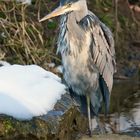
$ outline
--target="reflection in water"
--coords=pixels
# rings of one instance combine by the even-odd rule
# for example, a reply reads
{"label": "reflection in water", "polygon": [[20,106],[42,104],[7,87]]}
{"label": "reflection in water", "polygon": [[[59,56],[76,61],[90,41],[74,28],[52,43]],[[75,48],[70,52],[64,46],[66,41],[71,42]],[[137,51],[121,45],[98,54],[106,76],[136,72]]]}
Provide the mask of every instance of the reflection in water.
{"label": "reflection in water", "polygon": [[139,136],[140,138],[140,90],[138,80],[132,80],[131,78],[131,81],[126,80],[120,81],[121,80],[115,81],[114,86],[111,97],[110,113],[109,117],[105,119],[103,116],[100,117],[103,124],[104,124],[105,128],[106,131],[110,133],[126,133],[132,136]]}
{"label": "reflection in water", "polygon": [[[125,111],[121,112],[119,119],[120,128],[120,132],[129,133],[132,135],[136,136],[140,136],[140,91],[137,91],[134,95],[127,99],[125,103],[131,103],[133,105],[132,108],[128,108],[130,109],[128,110],[124,108],[124,110]],[[132,103],[133,101],[133,104]],[[129,112],[126,112],[127,111]]]}

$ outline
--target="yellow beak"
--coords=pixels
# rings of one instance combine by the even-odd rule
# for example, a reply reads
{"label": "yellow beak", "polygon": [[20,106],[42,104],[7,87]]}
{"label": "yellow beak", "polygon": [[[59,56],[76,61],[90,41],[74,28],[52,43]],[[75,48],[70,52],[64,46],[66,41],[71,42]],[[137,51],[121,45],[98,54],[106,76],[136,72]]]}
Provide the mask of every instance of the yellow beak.
{"label": "yellow beak", "polygon": [[44,17],[38,21],[41,22],[54,17],[59,16],[65,13],[66,11],[66,6],[61,6],[63,7],[60,6],[57,8],[49,14]]}

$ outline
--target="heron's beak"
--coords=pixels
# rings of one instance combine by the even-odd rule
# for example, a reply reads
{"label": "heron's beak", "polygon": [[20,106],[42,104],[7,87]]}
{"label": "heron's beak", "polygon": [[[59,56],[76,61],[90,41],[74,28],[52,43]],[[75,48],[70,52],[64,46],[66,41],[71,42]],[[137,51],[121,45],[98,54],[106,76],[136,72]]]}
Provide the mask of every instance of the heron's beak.
{"label": "heron's beak", "polygon": [[54,17],[59,16],[65,13],[66,11],[66,6],[60,6],[57,8],[49,14],[44,17],[43,18],[38,21],[41,22]]}

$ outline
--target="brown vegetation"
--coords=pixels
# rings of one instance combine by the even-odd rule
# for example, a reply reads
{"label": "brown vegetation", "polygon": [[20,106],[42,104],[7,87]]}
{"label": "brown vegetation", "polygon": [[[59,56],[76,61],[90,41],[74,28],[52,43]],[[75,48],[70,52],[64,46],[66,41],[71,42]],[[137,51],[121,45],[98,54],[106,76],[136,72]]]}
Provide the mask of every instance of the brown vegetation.
{"label": "brown vegetation", "polygon": [[[56,7],[58,0],[51,1],[49,0],[33,0],[32,5],[23,5],[19,3],[7,1],[8,2],[2,1],[0,3],[0,59],[5,60],[11,63],[30,64],[37,64],[46,67],[46,63],[51,62],[60,63],[61,61],[59,57],[55,54],[56,50],[56,43],[58,27],[59,23],[56,18],[43,23],[39,23],[38,19],[46,14],[52,10],[54,6]],[[128,65],[128,67],[138,67],[138,62],[140,58],[139,53],[138,55],[139,50],[140,40],[139,42],[140,34],[140,20],[139,22],[140,17],[137,13],[132,10],[127,0],[118,0],[117,2],[116,11],[115,9],[115,5],[114,1],[110,0],[95,0],[97,1],[88,0],[89,7],[106,25],[110,27],[116,37],[116,52],[118,68],[118,72],[121,73],[122,69],[124,69],[124,66]]]}
{"label": "brown vegetation", "polygon": [[51,47],[52,43],[54,45],[55,36],[52,39],[52,35],[53,31],[46,32],[44,28],[56,28],[56,25],[52,25],[55,23],[51,23],[51,22],[47,25],[42,26],[38,21],[40,14],[40,8],[45,2],[46,1],[42,1],[42,2],[38,0],[34,5],[28,6],[29,5],[24,5],[20,3],[12,2],[0,2],[0,54],[0,59],[7,60],[5,61],[10,61],[11,63],[30,64],[34,63],[35,64],[43,65],[47,62],[51,62],[54,59],[58,61],[59,60],[55,55],[54,51],[54,47]]}

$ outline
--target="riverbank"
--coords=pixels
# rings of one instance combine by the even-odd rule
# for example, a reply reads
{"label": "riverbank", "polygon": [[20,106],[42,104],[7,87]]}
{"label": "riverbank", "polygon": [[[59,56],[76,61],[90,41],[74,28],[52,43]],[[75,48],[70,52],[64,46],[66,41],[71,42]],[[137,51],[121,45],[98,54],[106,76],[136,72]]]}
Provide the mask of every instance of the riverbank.
{"label": "riverbank", "polygon": [[84,136],[79,140],[140,140],[140,138],[136,137],[133,137],[125,135],[111,134],[107,134],[109,135],[96,135],[91,138],[89,138],[88,136]]}

